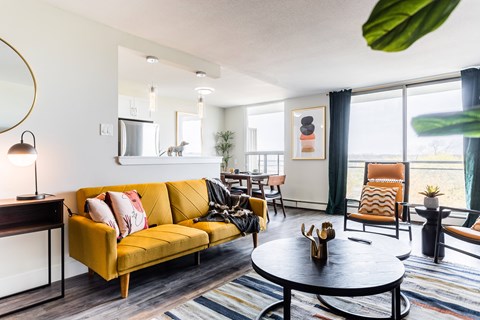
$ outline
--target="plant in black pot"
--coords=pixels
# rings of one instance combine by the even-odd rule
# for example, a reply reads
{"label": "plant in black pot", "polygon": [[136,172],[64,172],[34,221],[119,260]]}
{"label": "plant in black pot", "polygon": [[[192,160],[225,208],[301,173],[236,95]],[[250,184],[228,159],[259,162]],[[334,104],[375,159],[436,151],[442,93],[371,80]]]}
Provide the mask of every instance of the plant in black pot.
{"label": "plant in black pot", "polygon": [[439,206],[438,196],[444,195],[444,194],[440,192],[439,186],[427,185],[424,191],[420,192],[419,193],[425,196],[424,201],[424,206],[428,209],[437,209]]}

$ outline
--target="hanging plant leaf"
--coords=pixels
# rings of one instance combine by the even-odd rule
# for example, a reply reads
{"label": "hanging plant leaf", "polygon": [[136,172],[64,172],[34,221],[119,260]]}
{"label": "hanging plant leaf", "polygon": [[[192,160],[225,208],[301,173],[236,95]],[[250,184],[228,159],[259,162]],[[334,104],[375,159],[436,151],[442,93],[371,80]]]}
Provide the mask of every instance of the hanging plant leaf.
{"label": "hanging plant leaf", "polygon": [[363,26],[363,35],[370,47],[375,50],[387,51],[392,52],[404,50],[420,38],[441,26],[461,0],[380,0],[374,8],[368,20]]}
{"label": "hanging plant leaf", "polygon": [[480,138],[480,108],[478,108],[457,112],[430,114],[418,116],[412,119],[412,126],[413,128],[419,136],[432,136],[443,135],[462,134],[466,137],[471,138]]}

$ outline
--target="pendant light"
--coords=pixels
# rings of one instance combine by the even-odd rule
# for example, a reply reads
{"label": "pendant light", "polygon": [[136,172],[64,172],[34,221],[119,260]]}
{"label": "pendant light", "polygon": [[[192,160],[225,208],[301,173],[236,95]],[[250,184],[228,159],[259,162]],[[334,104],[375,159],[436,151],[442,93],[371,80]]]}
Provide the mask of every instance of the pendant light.
{"label": "pendant light", "polygon": [[[195,92],[196,91],[198,95],[197,105],[197,109],[198,117],[202,119],[205,115],[205,105],[204,96],[210,94],[214,92],[214,89],[209,87],[199,87],[195,88]],[[198,78],[205,78],[207,74],[203,71],[196,71],[195,73]]]}
{"label": "pendant light", "polygon": [[152,85],[150,86],[149,99],[149,111],[151,112],[155,112],[156,108],[156,90],[154,86]]}
{"label": "pendant light", "polygon": [[[152,83],[149,87],[149,111],[151,112],[155,112],[156,110],[156,89],[153,83],[152,81]],[[159,59],[157,57],[153,56],[147,56],[146,59],[147,62],[151,64],[154,64],[158,63]]]}

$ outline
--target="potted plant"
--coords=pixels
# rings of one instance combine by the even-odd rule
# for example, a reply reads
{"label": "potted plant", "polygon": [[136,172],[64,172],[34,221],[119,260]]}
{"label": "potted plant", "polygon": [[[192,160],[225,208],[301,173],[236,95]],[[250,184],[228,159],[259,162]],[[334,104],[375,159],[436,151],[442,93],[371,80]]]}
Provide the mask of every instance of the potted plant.
{"label": "potted plant", "polygon": [[235,132],[227,130],[225,131],[220,131],[215,134],[216,142],[215,149],[218,155],[222,156],[222,171],[224,172],[228,169],[228,165],[229,161],[232,157],[230,153],[234,146],[233,141]]}
{"label": "potted plant", "polygon": [[444,195],[445,194],[441,193],[440,192],[439,186],[427,185],[424,191],[418,193],[425,196],[424,201],[424,206],[428,209],[437,209],[439,206],[438,196]]}

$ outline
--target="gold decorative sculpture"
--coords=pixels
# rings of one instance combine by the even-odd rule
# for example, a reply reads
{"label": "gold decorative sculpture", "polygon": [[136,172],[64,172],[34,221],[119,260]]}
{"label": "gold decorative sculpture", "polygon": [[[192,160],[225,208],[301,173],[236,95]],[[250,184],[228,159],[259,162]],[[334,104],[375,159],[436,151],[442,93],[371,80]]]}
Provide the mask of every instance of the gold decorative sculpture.
{"label": "gold decorative sculpture", "polygon": [[318,240],[318,244],[313,234],[313,230],[316,228],[313,224],[308,231],[309,232],[305,232],[305,225],[302,222],[301,231],[304,236],[311,241],[311,255],[313,259],[320,260],[326,260],[328,257],[328,253],[327,242],[335,238],[335,231],[331,222],[322,222],[322,230],[316,229]]}

